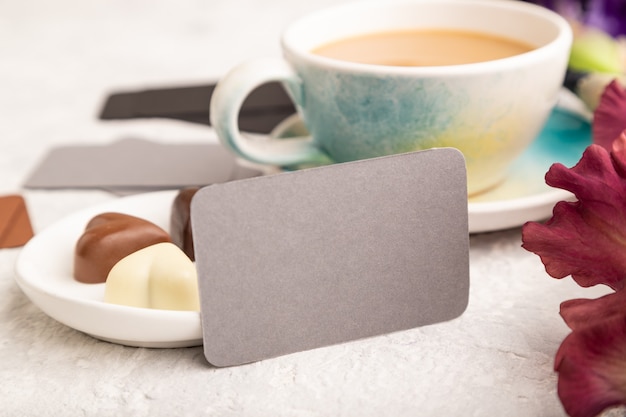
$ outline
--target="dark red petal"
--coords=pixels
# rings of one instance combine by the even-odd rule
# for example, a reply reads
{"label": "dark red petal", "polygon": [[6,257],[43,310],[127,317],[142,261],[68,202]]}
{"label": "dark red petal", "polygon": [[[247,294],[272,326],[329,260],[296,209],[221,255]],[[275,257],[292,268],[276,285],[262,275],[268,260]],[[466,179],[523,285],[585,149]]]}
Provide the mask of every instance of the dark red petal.
{"label": "dark red petal", "polygon": [[616,171],[622,178],[626,178],[626,130],[623,130],[617,138],[613,141],[612,146],[611,154]]}
{"label": "dark red petal", "polygon": [[560,313],[567,325],[574,330],[578,330],[586,326],[592,326],[611,317],[626,316],[626,291],[621,291],[611,293],[596,299],[574,299],[563,302],[560,307]]}
{"label": "dark red petal", "polygon": [[626,404],[626,315],[620,315],[573,332],[563,341],[556,356],[555,368],[558,373],[558,394],[565,409],[571,417],[593,417],[609,407]]}
{"label": "dark red petal", "polygon": [[601,146],[607,150],[611,150],[613,141],[626,129],[626,90],[614,79],[605,89],[601,96],[599,104],[594,113],[593,128],[592,126],[593,136],[593,142]]}
{"label": "dark red petal", "polygon": [[579,200],[575,202],[559,202],[554,208],[552,218],[543,224],[531,222],[524,225],[522,231],[523,248],[539,255],[549,274],[557,279],[570,275],[580,285],[586,287],[604,283],[614,289],[620,289],[626,286],[626,185],[625,169],[622,161],[626,160],[626,146],[617,145],[613,156],[599,145],[592,145],[587,148],[578,164],[570,170],[561,164],[554,164],[546,175],[546,181],[549,185],[571,191]]}

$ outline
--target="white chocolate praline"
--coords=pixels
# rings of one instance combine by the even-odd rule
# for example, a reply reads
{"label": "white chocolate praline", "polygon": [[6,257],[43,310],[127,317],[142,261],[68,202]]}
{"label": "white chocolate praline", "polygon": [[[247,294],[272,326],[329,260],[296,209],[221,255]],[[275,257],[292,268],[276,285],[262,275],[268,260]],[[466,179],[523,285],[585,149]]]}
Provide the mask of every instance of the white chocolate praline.
{"label": "white chocolate praline", "polygon": [[130,306],[158,309],[200,311],[196,268],[194,264],[184,252],[172,243],[159,243],[139,250],[123,258],[115,264],[109,273],[105,285],[105,302]]}

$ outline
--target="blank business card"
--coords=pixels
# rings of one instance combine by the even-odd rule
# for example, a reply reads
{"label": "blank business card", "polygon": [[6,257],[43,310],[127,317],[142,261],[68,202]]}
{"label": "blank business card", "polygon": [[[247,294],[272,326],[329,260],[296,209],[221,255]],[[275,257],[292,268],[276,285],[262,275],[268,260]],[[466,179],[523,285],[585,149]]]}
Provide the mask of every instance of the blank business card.
{"label": "blank business card", "polygon": [[445,321],[460,316],[467,306],[469,290],[469,247],[466,172],[463,156],[455,149],[436,149],[366,160],[213,185],[202,189],[194,196],[191,206],[192,226],[199,281],[205,357],[214,366],[232,366],[324,346]]}

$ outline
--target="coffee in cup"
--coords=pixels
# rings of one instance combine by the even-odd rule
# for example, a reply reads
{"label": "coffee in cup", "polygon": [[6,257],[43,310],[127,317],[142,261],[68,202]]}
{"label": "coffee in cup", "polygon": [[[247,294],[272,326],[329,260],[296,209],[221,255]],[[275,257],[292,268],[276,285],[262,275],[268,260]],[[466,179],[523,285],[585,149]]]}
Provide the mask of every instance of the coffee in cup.
{"label": "coffee in cup", "polygon": [[[261,58],[244,63],[229,72],[218,84],[211,101],[211,121],[222,143],[238,156],[259,164],[286,166],[302,164],[336,163],[433,148],[452,147],[461,150],[466,160],[469,193],[474,194],[489,189],[503,180],[510,165],[529,145],[541,130],[555,104],[563,81],[572,40],[571,27],[561,16],[547,9],[529,3],[510,0],[403,0],[394,2],[368,1],[345,4],[311,14],[291,24],[282,35],[283,58]],[[244,100],[253,89],[269,81],[281,81],[293,100],[309,135],[305,137],[260,141],[247,138],[238,130],[237,117]]]}
{"label": "coffee in cup", "polygon": [[528,52],[534,47],[522,41],[475,31],[436,29],[414,29],[379,32],[361,35],[338,40],[315,48],[310,52],[322,56],[340,60],[373,65],[404,66],[435,66],[458,65],[482,62],[505,58]]}

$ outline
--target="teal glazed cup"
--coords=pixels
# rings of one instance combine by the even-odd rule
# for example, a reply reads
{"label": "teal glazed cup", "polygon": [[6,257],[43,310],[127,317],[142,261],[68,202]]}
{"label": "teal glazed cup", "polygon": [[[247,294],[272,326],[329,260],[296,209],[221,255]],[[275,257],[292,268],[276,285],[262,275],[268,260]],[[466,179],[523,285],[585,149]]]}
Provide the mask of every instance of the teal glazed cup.
{"label": "teal glazed cup", "polygon": [[[344,4],[308,15],[287,27],[282,36],[283,57],[254,59],[234,68],[218,84],[211,101],[211,121],[223,145],[237,156],[258,164],[281,166],[343,162],[432,148],[451,147],[459,149],[466,159],[469,195],[476,194],[495,186],[505,178],[509,166],[529,145],[541,130],[557,100],[564,76],[572,40],[572,29],[562,17],[544,8],[524,2],[511,0],[416,0],[391,2],[367,1]],[[412,29],[447,29],[476,31],[517,40],[532,46],[532,50],[512,57],[476,63],[444,66],[409,67],[362,64],[323,57],[312,53],[315,48],[340,39],[371,33]],[[239,111],[246,97],[258,86],[271,81],[282,82],[296,106],[299,115],[309,132],[309,136],[283,139],[256,140],[242,135],[237,124]]]}

